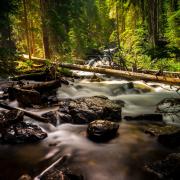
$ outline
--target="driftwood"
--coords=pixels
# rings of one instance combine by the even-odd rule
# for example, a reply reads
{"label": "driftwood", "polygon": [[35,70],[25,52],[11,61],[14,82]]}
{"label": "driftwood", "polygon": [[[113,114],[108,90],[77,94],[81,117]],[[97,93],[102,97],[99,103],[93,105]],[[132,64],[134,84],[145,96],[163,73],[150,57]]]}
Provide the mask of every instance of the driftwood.
{"label": "driftwood", "polygon": [[137,79],[147,81],[154,81],[163,83],[176,85],[180,85],[180,78],[173,78],[161,76],[151,75],[150,74],[138,73],[127,71],[118,70],[110,69],[101,68],[93,67],[86,66],[73,64],[66,63],[63,63],[59,64],[60,67],[69,68],[71,69],[84,71],[93,72],[104,74],[110,75],[113,76],[126,78],[131,79]]}
{"label": "driftwood", "polygon": [[22,109],[23,108],[14,107],[1,103],[0,102],[0,107],[8,110],[19,110],[23,112],[25,116],[26,115],[28,117],[29,117],[35,120],[40,122],[47,123],[49,122],[49,119],[39,116],[29,111]]}
{"label": "driftwood", "polygon": [[[72,156],[70,154],[66,154],[68,155],[65,155],[61,157],[52,164],[47,168],[39,175],[34,178],[34,180],[38,180],[42,179],[43,176],[47,173],[48,173],[48,171],[52,170],[57,167],[60,166],[60,167],[64,165],[63,164]],[[63,174],[61,174],[59,175],[63,178],[61,179],[64,179],[63,176],[64,178]]]}

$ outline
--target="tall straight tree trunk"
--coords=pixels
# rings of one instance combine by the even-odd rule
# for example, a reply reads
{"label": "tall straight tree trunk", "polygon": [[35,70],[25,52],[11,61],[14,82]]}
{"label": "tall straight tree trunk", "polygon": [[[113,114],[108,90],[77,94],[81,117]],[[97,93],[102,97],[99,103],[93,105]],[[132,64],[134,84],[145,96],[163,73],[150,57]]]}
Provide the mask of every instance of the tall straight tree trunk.
{"label": "tall straight tree trunk", "polygon": [[124,7],[124,1],[122,0],[120,2],[121,16],[121,32],[122,34],[125,30],[125,19],[124,10],[125,12]]}
{"label": "tall straight tree trunk", "polygon": [[118,13],[119,9],[117,3],[116,5],[116,26],[117,36],[117,40],[119,51],[120,49],[120,39],[119,26],[119,11]]}
{"label": "tall straight tree trunk", "polygon": [[157,22],[158,24],[157,8],[158,4],[158,0],[148,0],[148,6],[149,14],[148,18],[149,30],[150,38],[153,46],[155,47],[157,42],[158,36],[158,32],[157,28],[158,28]]}
{"label": "tall straight tree trunk", "polygon": [[154,46],[156,46],[159,34],[158,33],[158,12],[159,0],[154,0],[154,25],[153,29],[154,33],[153,39],[154,43]]}
{"label": "tall straight tree trunk", "polygon": [[[116,6],[116,24],[117,38],[118,47],[119,51],[119,56],[118,54],[119,58],[119,62],[122,68],[126,69],[126,64],[123,58],[121,58],[120,53],[121,48],[120,43],[120,37],[119,22],[119,3],[117,3]],[[122,3],[121,1],[121,8],[123,8]],[[124,23],[125,25],[125,22],[122,22],[122,25]],[[122,11],[124,11],[123,9]]]}
{"label": "tall straight tree trunk", "polygon": [[43,39],[44,53],[44,57],[48,59],[50,59],[50,54],[49,41],[48,30],[46,22],[47,14],[46,16],[47,12],[46,14],[47,7],[47,3],[46,5],[47,1],[45,0],[40,0],[41,15],[42,23],[42,33]]}
{"label": "tall straight tree trunk", "polygon": [[29,56],[30,61],[31,59],[31,51],[30,44],[29,31],[28,26],[29,28],[28,24],[27,11],[26,2],[27,4],[26,0],[23,0],[24,15],[25,25],[26,36],[27,44],[27,48]]}
{"label": "tall straight tree trunk", "polygon": [[33,22],[31,18],[30,23],[30,30],[31,28],[30,35],[30,40],[31,44],[30,42],[31,46],[31,52],[34,56],[35,52],[35,42],[34,37],[33,26]]}
{"label": "tall straight tree trunk", "polygon": [[144,26],[145,18],[145,4],[144,0],[141,0],[140,4],[141,2],[141,9],[142,19],[142,23]]}

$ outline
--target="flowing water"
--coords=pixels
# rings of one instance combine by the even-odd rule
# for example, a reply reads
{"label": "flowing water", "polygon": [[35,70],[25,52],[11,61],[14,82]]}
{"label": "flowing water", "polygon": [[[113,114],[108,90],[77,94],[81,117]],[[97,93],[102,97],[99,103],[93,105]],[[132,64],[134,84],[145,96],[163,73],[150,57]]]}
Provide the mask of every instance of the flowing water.
{"label": "flowing water", "polygon": [[[56,127],[48,124],[38,123],[44,130],[48,132],[48,138],[39,143],[24,145],[0,145],[0,179],[5,180],[18,179],[19,176],[27,173],[33,176],[37,176],[39,174],[58,159],[65,155],[69,155],[64,165],[65,167],[69,167],[72,171],[83,176],[86,180],[145,180],[143,179],[149,180],[153,178],[145,173],[143,168],[145,164],[165,157],[171,150],[164,147],[157,143],[156,139],[144,133],[142,130],[145,124],[141,122],[127,122],[123,120],[121,121],[117,137],[106,143],[95,143],[86,138],[86,125],[63,124]],[[57,90],[57,96],[59,99],[85,97],[100,95],[106,96],[111,99],[116,101],[121,100],[126,103],[122,109],[122,116],[154,113],[156,110],[156,105],[165,98],[179,98],[180,96],[176,91],[177,87],[171,87],[167,85],[155,83],[145,83],[141,81],[135,81],[132,88],[132,84],[125,80],[110,78],[106,78],[105,81],[99,82],[91,82],[87,79],[81,80],[77,80],[69,86],[63,86]],[[180,122],[176,116],[164,116],[164,121],[178,125]],[[35,113],[41,113],[49,110],[48,108]],[[28,121],[32,121],[30,118]]]}

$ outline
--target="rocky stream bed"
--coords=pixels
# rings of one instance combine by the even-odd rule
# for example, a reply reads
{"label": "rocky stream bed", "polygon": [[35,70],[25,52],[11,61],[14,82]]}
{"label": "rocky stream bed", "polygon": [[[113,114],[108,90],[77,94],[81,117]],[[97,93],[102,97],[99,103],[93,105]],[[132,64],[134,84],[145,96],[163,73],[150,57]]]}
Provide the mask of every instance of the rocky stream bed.
{"label": "rocky stream bed", "polygon": [[[96,76],[84,77],[79,78],[65,77],[45,82],[38,82],[33,80],[7,81],[0,82],[0,106],[5,107],[0,109],[0,157],[1,161],[0,168],[0,179],[5,180],[14,180],[19,179],[24,180],[37,179],[48,180],[52,179],[89,180],[141,180],[160,179],[175,180],[180,178],[180,101],[179,88],[162,84],[154,83],[147,83],[139,81],[130,82],[126,80],[116,79],[109,77]],[[4,109],[6,106],[11,108],[8,110]]]}

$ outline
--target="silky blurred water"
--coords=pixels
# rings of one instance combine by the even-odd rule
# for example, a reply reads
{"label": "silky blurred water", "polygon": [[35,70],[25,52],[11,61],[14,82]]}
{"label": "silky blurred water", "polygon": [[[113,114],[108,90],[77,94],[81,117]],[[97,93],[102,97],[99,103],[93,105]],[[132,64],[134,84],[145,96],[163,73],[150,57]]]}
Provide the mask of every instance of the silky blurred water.
{"label": "silky blurred water", "polygon": [[[158,144],[155,137],[152,137],[144,133],[142,129],[146,126],[146,123],[138,122],[127,122],[123,120],[120,124],[117,137],[106,143],[95,143],[89,140],[86,135],[86,131],[87,125],[83,125],[63,124],[56,127],[49,124],[38,123],[29,118],[25,119],[39,125],[48,133],[48,137],[39,143],[23,145],[0,145],[0,179],[5,180],[12,180],[16,179],[23,174],[29,174],[34,177],[41,173],[45,169],[62,156],[67,155],[69,157],[64,165],[77,174],[81,174],[86,180],[145,180],[143,179],[150,180],[153,178],[148,174],[146,174],[143,168],[145,164],[163,158],[172,151]],[[152,113],[156,112],[156,105],[165,98],[179,98],[180,96],[176,91],[177,87],[171,87],[167,85],[155,83],[145,83],[141,81],[133,81],[134,86],[126,80],[110,78],[105,78],[105,81],[99,82],[92,82],[88,79],[81,80],[77,80],[69,86],[64,85],[57,90],[57,99],[87,97],[100,95],[106,96],[111,99],[116,101],[120,100],[124,101],[125,105],[122,109],[122,117],[129,115],[135,115]],[[179,124],[179,118],[164,117],[165,122]],[[53,109],[45,108],[34,111],[39,114]],[[17,105],[15,101],[13,106]]]}

